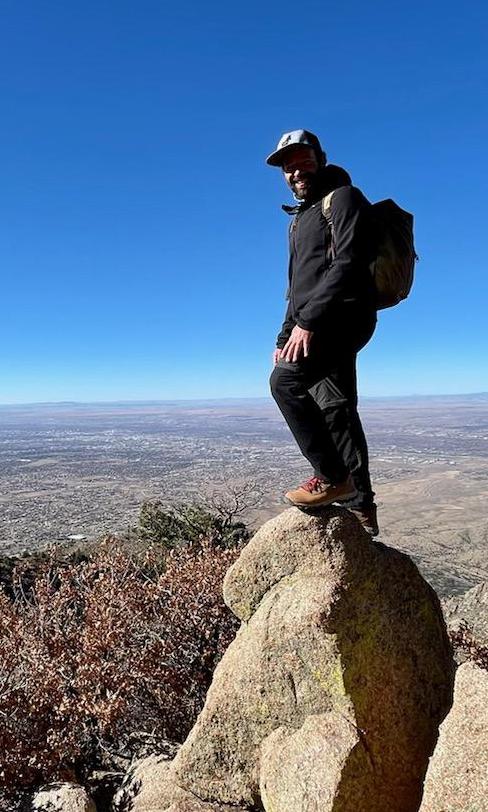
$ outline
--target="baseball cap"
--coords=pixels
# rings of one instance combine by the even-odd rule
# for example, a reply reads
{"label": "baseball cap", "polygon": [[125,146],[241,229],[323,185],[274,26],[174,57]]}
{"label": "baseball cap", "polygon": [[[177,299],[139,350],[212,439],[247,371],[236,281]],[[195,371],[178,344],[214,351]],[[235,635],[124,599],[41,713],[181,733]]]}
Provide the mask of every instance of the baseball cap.
{"label": "baseball cap", "polygon": [[284,158],[290,150],[299,146],[304,146],[311,147],[316,152],[319,162],[326,161],[325,153],[322,149],[320,142],[317,136],[306,130],[300,129],[283,134],[277,144],[276,150],[267,157],[266,164],[273,166],[282,166]]}

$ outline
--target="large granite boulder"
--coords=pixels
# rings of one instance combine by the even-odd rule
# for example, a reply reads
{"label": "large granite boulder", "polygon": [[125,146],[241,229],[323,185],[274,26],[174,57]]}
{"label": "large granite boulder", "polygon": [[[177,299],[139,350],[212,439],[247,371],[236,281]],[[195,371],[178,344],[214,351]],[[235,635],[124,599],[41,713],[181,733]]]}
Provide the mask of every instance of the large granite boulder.
{"label": "large granite boulder", "polygon": [[452,655],[437,597],[407,555],[373,542],[349,513],[341,508],[328,508],[313,516],[292,508],[266,523],[256,534],[227,574],[224,586],[225,601],[243,624],[216,670],[202,713],[171,765],[164,768],[153,806],[134,804],[134,812],[200,812],[202,803],[273,812],[329,812],[417,812],[420,801],[424,774],[438,734],[438,727],[451,705],[453,676]]}
{"label": "large granite boulder", "polygon": [[441,726],[439,739],[429,765],[425,783],[425,790],[420,812],[485,812],[488,808],[488,672],[480,668],[475,663],[467,662],[458,668],[456,675],[453,707]]}

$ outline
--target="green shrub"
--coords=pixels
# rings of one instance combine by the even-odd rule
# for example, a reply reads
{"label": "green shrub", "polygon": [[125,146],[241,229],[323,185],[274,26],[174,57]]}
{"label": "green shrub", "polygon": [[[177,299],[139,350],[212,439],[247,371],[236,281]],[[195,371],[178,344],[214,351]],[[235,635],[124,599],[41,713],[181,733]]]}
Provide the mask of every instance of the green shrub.
{"label": "green shrub", "polygon": [[220,514],[209,509],[206,505],[197,503],[166,506],[161,501],[147,501],[142,504],[139,518],[138,533],[141,538],[156,544],[160,544],[169,549],[186,544],[199,544],[202,539],[206,539],[214,546],[225,548],[234,547],[249,539],[249,532],[244,523],[237,521],[233,515]]}

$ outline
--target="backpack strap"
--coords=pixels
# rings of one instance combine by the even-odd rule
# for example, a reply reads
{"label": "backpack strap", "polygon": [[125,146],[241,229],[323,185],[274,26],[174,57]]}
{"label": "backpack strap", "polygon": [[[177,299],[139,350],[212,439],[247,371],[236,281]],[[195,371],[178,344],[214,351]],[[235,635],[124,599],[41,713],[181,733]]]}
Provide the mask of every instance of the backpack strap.
{"label": "backpack strap", "polygon": [[324,215],[329,222],[330,215],[331,203],[333,195],[335,190],[327,194],[322,200],[322,211]]}
{"label": "backpack strap", "polygon": [[331,209],[332,198],[334,193],[334,190],[328,194],[322,199],[322,213],[325,218],[330,231],[331,239],[331,245],[330,247],[332,259],[334,259],[335,255],[334,236],[334,229],[332,220]]}

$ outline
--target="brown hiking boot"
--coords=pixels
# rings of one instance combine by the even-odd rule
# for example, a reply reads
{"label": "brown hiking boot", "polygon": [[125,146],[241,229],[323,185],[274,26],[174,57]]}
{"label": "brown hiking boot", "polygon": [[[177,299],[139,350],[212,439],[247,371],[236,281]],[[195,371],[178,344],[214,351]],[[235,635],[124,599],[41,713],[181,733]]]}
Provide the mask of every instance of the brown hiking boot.
{"label": "brown hiking boot", "polygon": [[379,535],[379,528],[377,518],[377,506],[374,504],[369,507],[363,508],[357,508],[353,509],[349,508],[349,511],[355,516],[366,531],[373,537]]}
{"label": "brown hiking boot", "polygon": [[333,484],[328,482],[320,477],[314,476],[300,485],[297,489],[288,491],[285,495],[286,500],[292,504],[299,507],[321,507],[331,504],[336,501],[340,501],[351,498],[356,494],[356,489],[350,476],[341,483]]}

